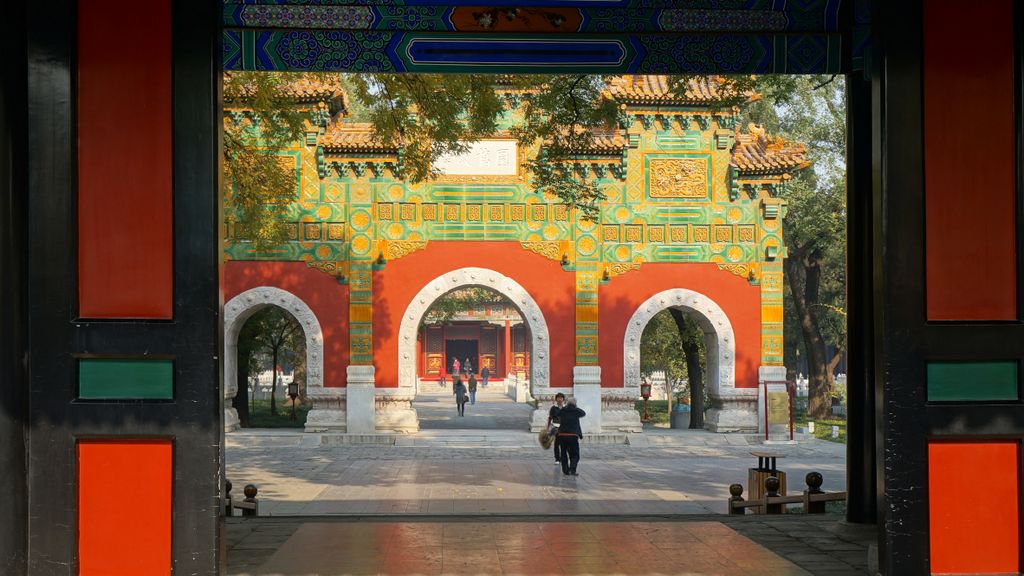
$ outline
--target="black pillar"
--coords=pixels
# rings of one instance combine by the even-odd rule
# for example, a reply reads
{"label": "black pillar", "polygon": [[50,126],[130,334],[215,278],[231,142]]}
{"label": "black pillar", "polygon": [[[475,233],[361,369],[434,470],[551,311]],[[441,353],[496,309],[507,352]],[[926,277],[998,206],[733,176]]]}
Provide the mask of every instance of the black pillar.
{"label": "black pillar", "polygon": [[847,214],[847,311],[848,315],[847,400],[847,521],[854,523],[876,523],[877,492],[876,487],[874,390],[874,343],[872,258],[873,254],[871,229],[872,215],[871,148],[871,85],[861,72],[855,72],[847,76]]}
{"label": "black pillar", "polygon": [[26,573],[27,547],[27,488],[25,443],[27,419],[26,384],[26,356],[27,320],[25,312],[26,248],[26,173],[25,152],[27,133],[25,122],[27,111],[27,84],[25,38],[25,12],[23,2],[14,2],[6,7],[2,31],[4,56],[0,61],[0,471],[0,492],[3,496],[3,503],[0,507],[0,574],[20,576]]}

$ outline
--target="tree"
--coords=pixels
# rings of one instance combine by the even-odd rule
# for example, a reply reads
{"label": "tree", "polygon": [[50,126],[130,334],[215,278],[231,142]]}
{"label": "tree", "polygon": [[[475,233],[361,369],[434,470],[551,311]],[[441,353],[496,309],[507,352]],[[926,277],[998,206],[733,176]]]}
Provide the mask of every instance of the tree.
{"label": "tree", "polygon": [[676,308],[669,308],[670,312],[680,338],[680,344],[684,354],[691,401],[690,429],[703,429],[704,425],[705,391],[703,374],[705,370],[706,352],[705,336],[699,325],[693,317]]}
{"label": "tree", "polygon": [[255,72],[234,72],[224,76],[224,97],[226,105],[239,104],[243,107],[234,111],[224,120],[223,145],[226,189],[229,202],[225,220],[233,227],[235,240],[252,242],[257,252],[277,246],[287,238],[287,228],[283,218],[289,206],[297,197],[297,170],[279,152],[301,138],[305,131],[308,114],[290,103],[287,96],[287,86],[297,78],[284,75]]}
{"label": "tree", "polygon": [[691,406],[690,429],[702,429],[704,425],[705,391],[703,376],[705,370],[706,354],[704,334],[699,325],[688,313],[673,307],[658,313],[650,320],[644,330],[641,340],[641,370],[646,374],[660,370],[664,371],[670,388],[674,382],[686,381],[686,388],[682,391],[689,395]]}
{"label": "tree", "polygon": [[279,365],[284,358],[296,356],[293,351],[302,345],[302,330],[297,321],[287,312],[277,306],[269,306],[254,314],[245,325],[252,324],[252,329],[246,334],[251,337],[251,344],[247,345],[254,355],[263,354],[269,357],[272,374],[271,401],[270,410],[272,415],[277,415],[276,394],[278,383]]}
{"label": "tree", "polygon": [[[842,78],[838,77],[798,76],[789,90],[747,108],[748,120],[764,125],[767,130],[808,144],[808,157],[813,163],[813,169],[798,172],[782,194],[789,204],[784,220],[787,257],[784,261],[785,280],[789,290],[786,297],[787,316],[795,319],[801,337],[794,351],[803,350],[808,364],[809,396],[808,414],[815,418],[827,417],[834,388],[833,373],[846,347],[845,287],[846,151],[845,94]],[[787,349],[795,348],[787,342]]]}

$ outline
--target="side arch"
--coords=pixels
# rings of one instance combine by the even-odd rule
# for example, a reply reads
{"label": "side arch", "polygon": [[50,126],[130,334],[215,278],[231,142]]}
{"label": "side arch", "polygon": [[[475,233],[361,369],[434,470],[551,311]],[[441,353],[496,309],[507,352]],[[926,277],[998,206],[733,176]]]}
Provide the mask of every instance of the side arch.
{"label": "side arch", "polygon": [[548,326],[540,307],[526,289],[513,279],[491,269],[472,267],[467,267],[448,272],[427,283],[411,300],[401,319],[398,343],[398,386],[408,393],[416,394],[416,340],[420,323],[432,304],[441,296],[455,289],[476,286],[492,289],[506,297],[518,308],[529,328],[531,337],[531,386],[535,395],[546,393],[550,387],[550,350]]}
{"label": "side arch", "polygon": [[[736,411],[735,403],[756,402],[757,389],[736,388],[735,381],[736,353],[734,333],[730,319],[716,302],[704,294],[684,288],[674,288],[654,294],[638,307],[627,324],[623,346],[623,366],[624,388],[639,391],[641,376],[640,349],[642,334],[647,324],[657,313],[669,308],[677,308],[692,312],[705,335],[707,350],[707,390],[712,402],[711,412],[708,417],[709,427],[723,430],[732,429],[733,425],[721,420],[721,413]],[[753,421],[742,425],[736,424],[735,429],[747,429],[751,423],[756,429],[756,409]],[[748,408],[738,408],[745,414]]]}
{"label": "side arch", "polygon": [[[237,412],[229,403],[237,393],[237,345],[240,332],[246,321],[257,312],[269,306],[277,306],[291,314],[298,322],[304,333],[306,346],[307,395],[313,397],[324,396],[323,336],[320,324],[312,309],[301,299],[288,291],[276,287],[262,286],[244,291],[230,300],[224,307],[224,369],[225,431],[237,430],[239,424]],[[344,392],[339,389],[336,395],[340,395]]]}

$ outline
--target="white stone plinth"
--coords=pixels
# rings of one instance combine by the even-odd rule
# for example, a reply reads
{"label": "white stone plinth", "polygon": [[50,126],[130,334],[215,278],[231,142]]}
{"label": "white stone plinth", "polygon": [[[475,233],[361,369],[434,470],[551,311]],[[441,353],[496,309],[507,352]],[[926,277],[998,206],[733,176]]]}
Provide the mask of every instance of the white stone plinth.
{"label": "white stone plinth", "polygon": [[588,414],[581,421],[582,431],[586,434],[599,434],[603,431],[602,422],[601,372],[600,366],[574,366],[573,373],[573,394],[579,407]]}
{"label": "white stone plinth", "polygon": [[240,429],[240,421],[236,409],[232,407],[226,407],[224,411],[224,428],[225,432],[231,432]]}
{"label": "white stone plinth", "polygon": [[375,403],[374,367],[365,365],[350,365],[347,369],[346,412],[346,432],[350,434],[371,434],[376,432]]}
{"label": "white stone plinth", "polygon": [[375,409],[376,429],[378,433],[390,432],[404,434],[412,434],[419,431],[419,424],[417,411],[412,407],[412,402],[416,396],[414,391],[401,388],[393,389],[376,389]]}
{"label": "white stone plinth", "polygon": [[756,390],[750,388],[750,394],[744,397],[712,398],[712,406],[705,414],[705,429],[714,432],[731,432],[754,433],[758,431],[757,412],[757,401]]}
{"label": "white stone plinth", "polygon": [[343,389],[334,389],[327,389],[321,394],[311,394],[307,396],[313,405],[307,416],[305,427],[305,432],[346,432],[346,398]]}

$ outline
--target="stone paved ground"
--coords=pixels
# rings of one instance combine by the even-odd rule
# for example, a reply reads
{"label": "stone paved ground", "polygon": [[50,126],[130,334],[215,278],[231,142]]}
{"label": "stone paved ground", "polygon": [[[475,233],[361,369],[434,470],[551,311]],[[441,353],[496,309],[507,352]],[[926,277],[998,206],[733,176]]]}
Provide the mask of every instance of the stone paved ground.
{"label": "stone paved ground", "polygon": [[[246,431],[227,435],[227,476],[237,486],[252,483],[259,487],[262,515],[413,514],[699,514],[724,513],[729,483],[746,483],[747,469],[756,462],[749,452],[765,448],[750,437],[693,431],[653,430],[645,433],[611,438],[628,444],[583,443],[579,477],[565,477],[554,463],[551,451],[543,451],[529,432],[472,430],[428,430],[414,436],[388,438],[394,445],[342,444],[344,437],[293,432]],[[825,476],[824,490],[845,490],[845,446],[815,439],[799,444],[771,447],[787,456],[779,461],[780,468],[789,474],[790,490],[803,490],[803,476],[814,469]]]}
{"label": "stone paved ground", "polygon": [[[868,537],[853,538],[848,531],[836,531],[842,516],[725,517],[728,484],[746,482],[747,469],[756,462],[749,452],[766,449],[757,437],[649,428],[643,434],[615,435],[586,439],[579,477],[565,477],[525,427],[530,408],[481,395],[476,406],[468,406],[466,419],[453,419],[449,396],[437,393],[418,400],[417,407],[426,424],[420,434],[405,436],[354,437],[285,431],[246,431],[227,434],[227,474],[237,488],[250,482],[260,486],[260,518],[228,521],[230,574],[281,574],[290,558],[332,558],[328,572],[316,568],[294,573],[479,573],[772,574],[805,573],[768,557],[761,573],[735,559],[719,557],[724,547],[694,558],[691,567],[652,561],[631,566],[618,556],[599,563],[565,562],[541,566],[512,562],[515,557],[494,534],[510,524],[535,526],[569,518],[581,522],[611,522],[604,536],[650,531],[649,520],[683,525],[680,541],[691,542],[713,523],[723,523],[731,532],[722,542],[754,541],[812,574],[865,574]],[[379,554],[348,564],[337,564],[349,556],[328,546],[307,550],[298,544],[308,537],[285,543],[304,526],[309,533],[330,534],[332,524],[432,523],[434,533],[446,534],[446,525],[479,522],[491,543],[465,557],[475,558],[473,566],[456,560],[456,551],[469,552],[473,545],[442,542],[429,550],[419,550],[421,564],[389,563],[385,542],[359,541]],[[774,445],[769,449],[786,454],[778,466],[789,474],[790,493],[802,490],[804,473],[813,470],[823,473],[828,492],[845,489],[845,446],[811,438],[794,445]],[[619,555],[685,559],[692,546],[655,550],[637,543]],[[601,550],[606,544],[593,542],[572,552]],[[388,443],[359,444],[352,441]]]}
{"label": "stone paved ground", "polygon": [[360,518],[312,520],[256,518],[227,521],[228,575],[237,576],[292,574],[399,574],[664,574],[772,576],[795,574],[847,576],[868,574],[868,545],[876,539],[873,527],[848,526],[835,515],[816,516],[788,515],[784,516],[697,516],[656,521],[598,518],[568,522],[531,518],[495,520],[472,517],[403,521],[398,518]]}

